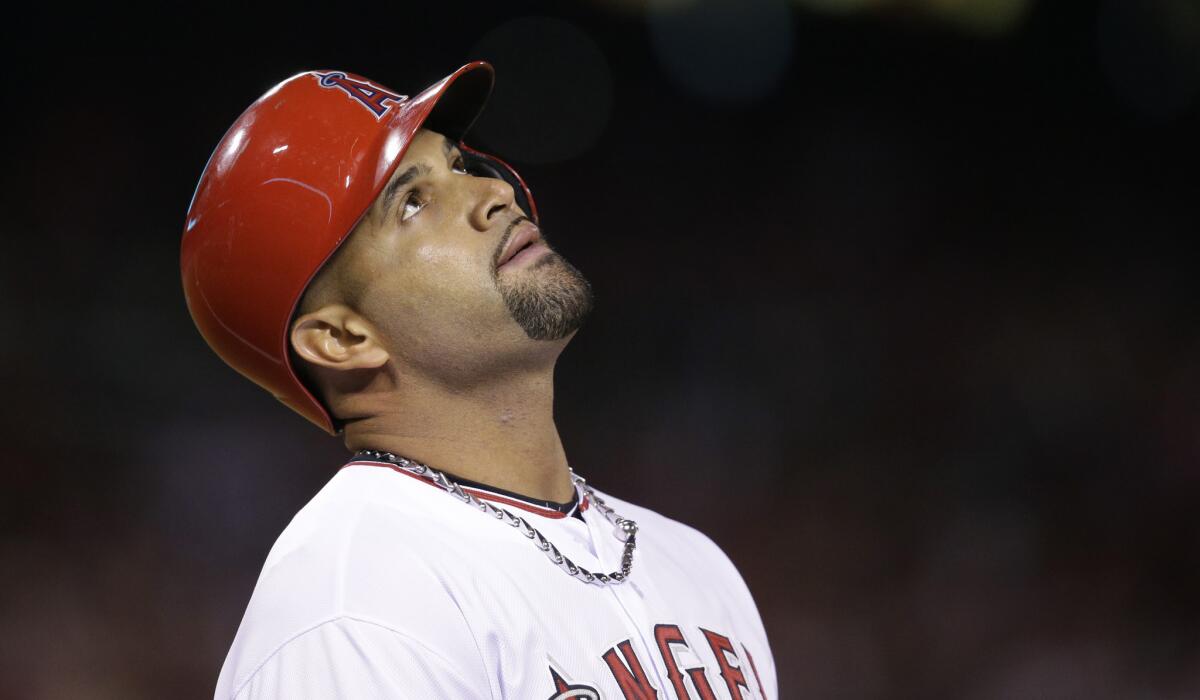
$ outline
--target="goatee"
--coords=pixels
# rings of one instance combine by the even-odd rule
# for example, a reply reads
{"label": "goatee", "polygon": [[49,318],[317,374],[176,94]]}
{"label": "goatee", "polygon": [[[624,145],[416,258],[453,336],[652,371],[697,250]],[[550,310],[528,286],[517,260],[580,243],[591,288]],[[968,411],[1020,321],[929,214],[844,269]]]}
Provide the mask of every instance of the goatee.
{"label": "goatee", "polygon": [[557,340],[565,337],[579,328],[592,309],[593,297],[591,285],[579,271],[556,252],[551,250],[524,269],[514,274],[496,277],[497,286],[512,317],[532,340]]}

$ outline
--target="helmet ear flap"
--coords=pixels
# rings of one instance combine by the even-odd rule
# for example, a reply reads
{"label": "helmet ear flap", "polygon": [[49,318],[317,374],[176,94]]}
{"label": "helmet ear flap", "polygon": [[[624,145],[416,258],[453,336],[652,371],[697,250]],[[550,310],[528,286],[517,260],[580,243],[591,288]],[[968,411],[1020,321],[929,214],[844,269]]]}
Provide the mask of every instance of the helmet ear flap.
{"label": "helmet ear flap", "polygon": [[536,205],[532,194],[518,173],[509,165],[498,158],[470,148],[459,143],[468,172],[477,176],[490,177],[506,181],[513,189],[516,202],[528,217],[536,223],[538,219]]}

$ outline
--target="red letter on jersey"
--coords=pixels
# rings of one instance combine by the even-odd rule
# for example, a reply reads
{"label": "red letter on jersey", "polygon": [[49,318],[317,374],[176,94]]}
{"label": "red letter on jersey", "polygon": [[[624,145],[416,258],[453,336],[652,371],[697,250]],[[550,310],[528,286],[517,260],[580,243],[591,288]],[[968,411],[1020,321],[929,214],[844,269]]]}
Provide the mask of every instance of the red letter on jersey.
{"label": "red letter on jersey", "polygon": [[734,649],[729,639],[719,634],[700,628],[711,647],[733,700],[744,700],[744,697],[738,686],[750,689],[739,666],[731,666],[728,654],[732,655],[734,659],[738,658]]}
{"label": "red letter on jersey", "polygon": [[767,700],[767,697],[763,688],[761,678],[755,664],[753,657],[746,646],[743,643],[743,649],[747,655],[749,663],[759,689],[760,696],[765,700]]}
{"label": "red letter on jersey", "polygon": [[[687,643],[678,626],[665,624],[655,625],[655,638],[668,672],[668,678],[674,687],[679,700],[689,700],[691,696],[687,689],[670,645],[677,644],[688,647]],[[716,700],[706,676],[704,668],[700,666],[686,669],[700,695],[702,700]]]}
{"label": "red letter on jersey", "polygon": [[[657,700],[658,696],[657,690],[651,685],[640,662],[628,639],[604,653],[603,657],[623,693],[626,700]],[[617,648],[625,658],[625,664],[620,659],[617,653]]]}

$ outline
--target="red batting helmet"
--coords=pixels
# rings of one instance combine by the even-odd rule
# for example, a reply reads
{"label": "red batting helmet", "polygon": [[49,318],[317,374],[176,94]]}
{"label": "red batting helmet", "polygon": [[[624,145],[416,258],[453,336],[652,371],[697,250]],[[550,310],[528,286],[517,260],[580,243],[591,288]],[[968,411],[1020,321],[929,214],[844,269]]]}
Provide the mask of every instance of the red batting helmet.
{"label": "red batting helmet", "polygon": [[248,108],[228,130],[207,162],[188,211],[181,247],[182,280],[187,306],[202,335],[223,360],[300,414],[333,435],[341,431],[326,408],[300,380],[289,356],[289,325],[305,287],[353,229],[390,178],[418,129],[424,126],[458,142],[475,173],[505,179],[513,188],[518,203],[535,222],[536,210],[531,193],[515,171],[499,159],[464,146],[462,138],[482,110],[493,85],[493,69],[485,62],[471,62],[413,97],[398,94],[373,81],[342,71],[312,71],[298,74],[274,86]]}

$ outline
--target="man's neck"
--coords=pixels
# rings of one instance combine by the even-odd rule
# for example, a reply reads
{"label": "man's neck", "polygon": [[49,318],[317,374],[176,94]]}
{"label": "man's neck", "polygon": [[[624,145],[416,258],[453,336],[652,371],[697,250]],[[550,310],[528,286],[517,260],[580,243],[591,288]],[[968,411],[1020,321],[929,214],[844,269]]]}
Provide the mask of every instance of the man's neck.
{"label": "man's neck", "polygon": [[566,458],[553,418],[553,367],[543,372],[521,373],[465,391],[453,390],[431,382],[405,382],[402,392],[390,388],[355,397],[359,408],[352,413],[366,417],[348,421],[344,430],[346,446],[353,452],[365,448],[394,453],[460,477],[543,500],[567,503],[574,495]]}

